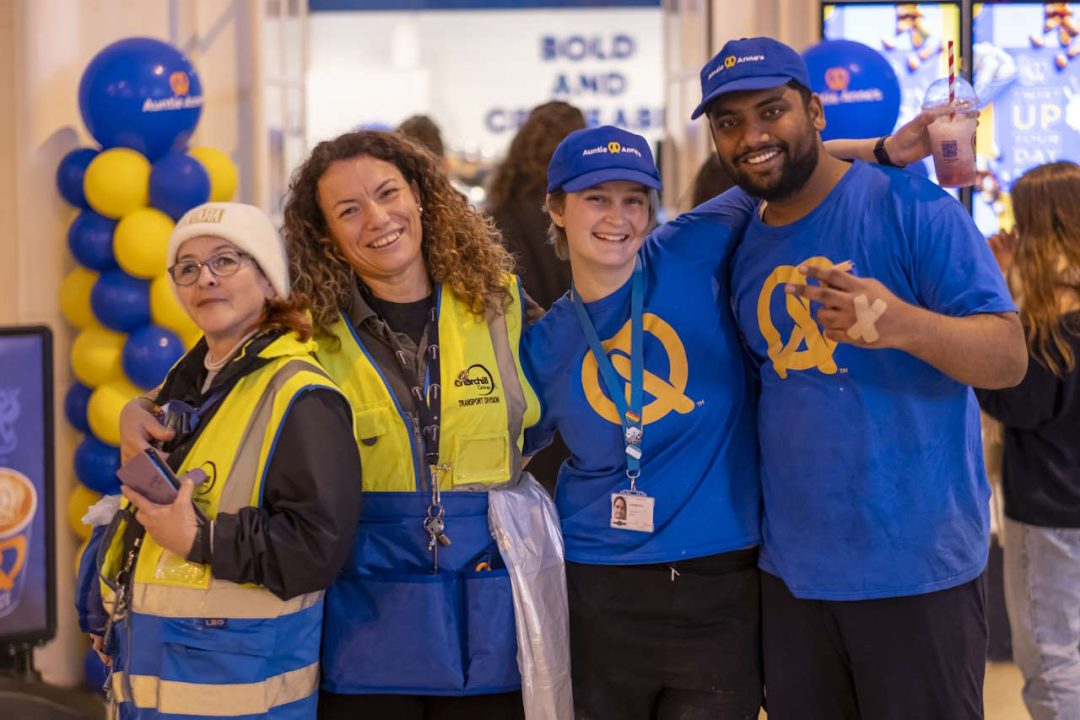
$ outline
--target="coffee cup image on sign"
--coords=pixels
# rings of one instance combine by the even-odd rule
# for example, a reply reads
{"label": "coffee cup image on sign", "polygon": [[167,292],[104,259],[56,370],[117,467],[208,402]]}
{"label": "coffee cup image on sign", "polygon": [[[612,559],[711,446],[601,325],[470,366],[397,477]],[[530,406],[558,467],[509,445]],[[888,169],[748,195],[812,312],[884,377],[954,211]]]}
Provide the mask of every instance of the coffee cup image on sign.
{"label": "coffee cup image on sign", "polygon": [[25,578],[25,568],[29,554],[31,529],[38,502],[37,491],[31,480],[21,473],[11,468],[0,467],[0,618],[11,613],[18,604]]}

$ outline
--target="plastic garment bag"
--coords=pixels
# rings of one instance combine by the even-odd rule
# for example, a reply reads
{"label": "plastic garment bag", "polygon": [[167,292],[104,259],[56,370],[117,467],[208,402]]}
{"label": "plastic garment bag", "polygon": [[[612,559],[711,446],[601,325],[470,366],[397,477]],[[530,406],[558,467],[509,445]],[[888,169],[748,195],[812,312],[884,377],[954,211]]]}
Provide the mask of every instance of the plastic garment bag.
{"label": "plastic garment bag", "polygon": [[527,720],[570,720],[574,717],[570,671],[569,620],[563,542],[557,512],[550,496],[528,472],[521,472],[516,483],[489,492],[489,522],[511,579],[524,707]]}

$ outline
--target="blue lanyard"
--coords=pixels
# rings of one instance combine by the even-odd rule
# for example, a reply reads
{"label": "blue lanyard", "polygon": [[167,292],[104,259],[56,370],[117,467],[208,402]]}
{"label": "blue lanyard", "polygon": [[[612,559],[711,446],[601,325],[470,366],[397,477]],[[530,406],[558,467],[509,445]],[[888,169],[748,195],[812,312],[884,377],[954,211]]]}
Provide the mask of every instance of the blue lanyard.
{"label": "blue lanyard", "polygon": [[631,353],[630,401],[628,406],[624,388],[603,346],[596,329],[580,296],[571,283],[571,288],[579,323],[592,352],[609,395],[621,418],[627,467],[626,474],[630,480],[631,492],[636,492],[636,481],[640,473],[641,447],[643,432],[642,408],[643,402],[644,347],[643,342],[643,308],[645,289],[644,274],[639,256],[636,260],[632,277],[631,298]]}

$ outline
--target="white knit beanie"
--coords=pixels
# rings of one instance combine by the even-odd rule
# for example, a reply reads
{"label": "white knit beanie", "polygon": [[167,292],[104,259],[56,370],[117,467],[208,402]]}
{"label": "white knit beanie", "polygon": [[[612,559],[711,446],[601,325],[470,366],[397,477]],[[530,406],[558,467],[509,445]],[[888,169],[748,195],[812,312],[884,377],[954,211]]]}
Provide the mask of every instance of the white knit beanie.
{"label": "white knit beanie", "polygon": [[261,270],[281,299],[287,299],[290,292],[290,285],[287,254],[283,243],[268,216],[259,208],[246,204],[226,202],[211,202],[196,207],[186,213],[176,225],[169,239],[166,266],[170,268],[174,265],[180,248],[187,240],[202,236],[217,237],[228,241],[254,258]]}

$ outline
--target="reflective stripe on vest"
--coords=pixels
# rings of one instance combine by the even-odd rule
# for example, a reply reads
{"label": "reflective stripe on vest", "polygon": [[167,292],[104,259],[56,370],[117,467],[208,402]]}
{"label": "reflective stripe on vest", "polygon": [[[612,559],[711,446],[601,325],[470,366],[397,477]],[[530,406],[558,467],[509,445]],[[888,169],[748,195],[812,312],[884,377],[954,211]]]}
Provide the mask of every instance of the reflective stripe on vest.
{"label": "reflective stripe on vest", "polygon": [[162,680],[154,676],[126,675],[122,672],[114,672],[111,677],[113,696],[124,697],[125,681],[129,681],[135,705],[142,708],[153,707],[163,714],[227,717],[242,716],[265,713],[273,708],[301,700],[312,695],[317,689],[320,668],[316,662],[305,667],[268,678],[265,682],[229,684],[215,683],[190,683]]}
{"label": "reflective stripe on vest", "polygon": [[[260,585],[235,583],[213,577],[209,566],[189,562],[163,549],[147,533],[136,564],[128,624],[138,629],[129,653],[123,646],[117,676],[130,683],[132,697],[121,691],[117,698],[138,708],[168,713],[224,716],[263,713],[269,708],[301,700],[314,692],[317,684],[322,591],[282,600]],[[208,480],[196,490],[196,501],[207,518],[261,504],[264,478],[280,431],[291,406],[305,392],[314,388],[338,390],[310,355],[314,343],[301,343],[289,334],[274,341],[259,354],[270,362],[237,382],[194,443],[178,474],[200,466],[208,472]],[[207,682],[192,682],[201,674],[185,667],[189,639],[204,663],[213,652],[205,643],[265,658],[265,664],[247,665],[221,658]],[[289,633],[275,632],[274,627],[284,621]],[[117,533],[114,545],[121,542],[122,533]],[[124,688],[114,675],[114,687]]]}
{"label": "reflective stripe on vest", "polygon": [[[523,323],[523,302],[517,278],[507,275],[506,282],[512,301],[505,313],[491,313],[483,319],[470,312],[465,302],[444,286],[438,291],[441,411],[440,464],[448,468],[438,480],[443,490],[486,490],[517,476],[524,429],[539,420],[539,401],[520,368],[519,347]],[[317,355],[322,365],[347,396],[354,410],[354,429],[361,454],[365,492],[399,492],[420,490],[411,422],[405,415],[380,371],[346,318],[340,317],[330,330],[341,343],[338,350],[321,343]]]}

